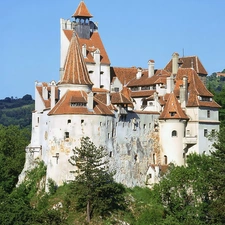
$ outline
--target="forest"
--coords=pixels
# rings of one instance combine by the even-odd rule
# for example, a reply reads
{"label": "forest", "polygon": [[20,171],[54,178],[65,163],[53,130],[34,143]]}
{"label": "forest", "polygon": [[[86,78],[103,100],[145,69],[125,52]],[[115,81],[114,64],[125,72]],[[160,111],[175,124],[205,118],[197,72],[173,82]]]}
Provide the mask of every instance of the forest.
{"label": "forest", "polygon": [[[93,144],[88,137],[82,138],[81,148],[74,148],[74,154],[69,161],[73,166],[75,161],[80,162],[75,171],[77,178],[74,182],[66,183],[58,188],[52,179],[45,181],[46,168],[43,162],[37,162],[38,166],[27,174],[27,179],[17,187],[18,177],[23,168],[25,160],[25,147],[30,143],[31,113],[34,108],[34,101],[29,94],[20,99],[8,97],[0,101],[0,222],[4,225],[12,225],[65,224],[89,224],[106,225],[113,224],[136,225],[160,224],[165,225],[195,225],[207,224],[220,225],[225,224],[225,138],[225,86],[223,77],[217,77],[215,73],[207,77],[207,86],[214,95],[214,99],[221,105],[220,114],[221,127],[215,138],[214,146],[216,150],[209,155],[189,155],[186,166],[175,166],[171,164],[168,171],[163,175],[160,182],[151,189],[138,187],[128,188],[114,181],[112,172],[107,171],[107,161],[102,161],[105,153]],[[45,191],[45,185],[48,185],[48,192]]]}

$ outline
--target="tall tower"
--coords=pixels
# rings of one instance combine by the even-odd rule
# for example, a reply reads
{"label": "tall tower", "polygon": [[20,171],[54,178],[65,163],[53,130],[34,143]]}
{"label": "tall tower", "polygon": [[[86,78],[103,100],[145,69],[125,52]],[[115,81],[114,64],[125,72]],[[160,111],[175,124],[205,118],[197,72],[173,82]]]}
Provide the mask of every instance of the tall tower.
{"label": "tall tower", "polygon": [[88,10],[84,2],[85,1],[81,1],[78,7],[75,12],[75,13],[71,16],[75,18],[75,20],[73,24],[73,30],[74,28],[80,39],[81,38],[86,39],[90,39],[91,33],[91,29],[90,18],[92,18],[92,16]]}

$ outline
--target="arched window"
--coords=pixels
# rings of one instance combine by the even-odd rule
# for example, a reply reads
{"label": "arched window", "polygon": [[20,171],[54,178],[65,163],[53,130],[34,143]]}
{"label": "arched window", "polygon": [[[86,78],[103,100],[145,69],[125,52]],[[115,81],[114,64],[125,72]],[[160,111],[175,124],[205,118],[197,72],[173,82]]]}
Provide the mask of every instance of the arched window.
{"label": "arched window", "polygon": [[177,137],[177,132],[178,131],[174,130],[172,132],[172,137]]}

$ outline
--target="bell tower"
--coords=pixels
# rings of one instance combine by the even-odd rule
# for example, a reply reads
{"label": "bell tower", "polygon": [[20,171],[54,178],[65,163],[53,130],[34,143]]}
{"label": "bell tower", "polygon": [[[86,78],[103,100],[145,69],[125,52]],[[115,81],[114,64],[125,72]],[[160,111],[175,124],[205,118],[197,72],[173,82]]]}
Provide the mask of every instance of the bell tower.
{"label": "bell tower", "polygon": [[79,38],[86,39],[90,39],[91,33],[91,27],[90,18],[94,17],[90,14],[90,13],[85,4],[84,1],[81,1],[78,7],[75,12],[72,16],[75,20],[73,23],[73,28],[76,32],[78,34]]}

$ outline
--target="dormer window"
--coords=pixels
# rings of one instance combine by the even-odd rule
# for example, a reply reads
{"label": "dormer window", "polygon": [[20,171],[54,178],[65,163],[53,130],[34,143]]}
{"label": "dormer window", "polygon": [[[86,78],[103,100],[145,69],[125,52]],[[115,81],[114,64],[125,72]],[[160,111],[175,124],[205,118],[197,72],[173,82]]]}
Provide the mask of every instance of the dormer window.
{"label": "dormer window", "polygon": [[150,86],[144,86],[140,88],[142,89],[140,90],[150,90]]}
{"label": "dormer window", "polygon": [[170,112],[170,114],[172,117],[176,115],[176,112]]}
{"label": "dormer window", "polygon": [[86,107],[86,104],[88,103],[80,102],[71,102],[71,107]]}
{"label": "dormer window", "polygon": [[201,96],[200,99],[202,101],[212,101],[212,98],[204,96]]}
{"label": "dormer window", "polygon": [[119,88],[117,87],[115,87],[114,90],[115,92],[119,92]]}
{"label": "dormer window", "polygon": [[139,91],[139,87],[131,87],[131,91]]}

